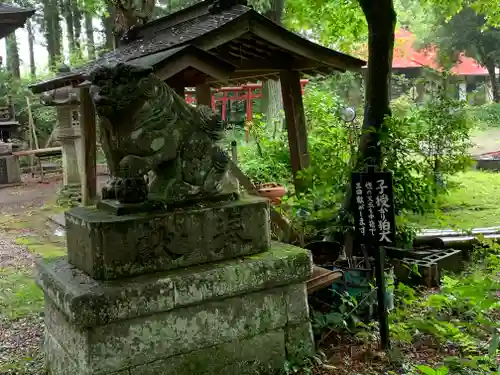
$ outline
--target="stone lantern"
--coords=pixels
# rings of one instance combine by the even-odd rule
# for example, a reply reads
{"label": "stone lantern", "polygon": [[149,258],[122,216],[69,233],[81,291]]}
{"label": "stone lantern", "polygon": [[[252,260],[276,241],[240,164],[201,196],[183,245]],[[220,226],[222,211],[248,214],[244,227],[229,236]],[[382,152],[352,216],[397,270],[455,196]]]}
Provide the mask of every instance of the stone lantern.
{"label": "stone lantern", "polygon": [[19,158],[11,153],[15,151],[19,151],[20,147],[20,143],[18,139],[21,125],[15,118],[15,113],[10,96],[6,106],[0,106],[0,186],[3,186],[21,183],[21,176],[19,162]]}
{"label": "stone lantern", "polygon": [[[81,172],[83,169],[83,156],[79,116],[79,90],[69,86],[67,86],[46,92],[41,95],[40,100],[43,105],[56,107],[57,113],[57,128],[55,134],[56,139],[61,143],[62,151],[63,175],[63,182],[64,190],[72,196],[79,196],[81,187]],[[58,69],[60,73],[66,73],[70,71],[69,67],[64,66]]]}

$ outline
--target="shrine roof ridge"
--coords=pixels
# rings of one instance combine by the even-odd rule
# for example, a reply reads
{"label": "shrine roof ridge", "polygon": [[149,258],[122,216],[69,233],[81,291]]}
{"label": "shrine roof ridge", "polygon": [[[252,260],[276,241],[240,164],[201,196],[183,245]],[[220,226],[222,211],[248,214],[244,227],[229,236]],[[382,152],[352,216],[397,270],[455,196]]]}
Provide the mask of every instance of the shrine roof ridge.
{"label": "shrine roof ridge", "polygon": [[[333,71],[358,70],[365,65],[365,61],[353,57],[316,44],[288,30],[268,19],[249,7],[239,4],[214,12],[207,10],[214,1],[205,1],[184,10],[153,21],[139,28],[136,40],[120,45],[116,50],[108,52],[96,60],[80,67],[68,74],[60,75],[48,81],[38,83],[30,86],[33,92],[39,93],[67,85],[75,86],[84,81],[84,75],[98,65],[111,65],[123,62],[128,62],[149,56],[153,60],[157,60],[153,55],[161,53],[165,56],[171,56],[167,51],[182,47],[191,45],[230,64],[241,61],[236,58],[229,60],[227,56],[221,57],[220,46],[241,43],[242,38],[256,38],[259,45],[255,50],[266,47],[269,54],[292,54],[307,65],[311,73],[316,69],[329,72]],[[253,68],[250,60],[249,67],[244,68],[245,72],[256,72],[262,68]],[[266,70],[277,72],[284,69],[279,67]],[[286,59],[281,59],[285,65]],[[236,72],[241,67],[236,67]]]}

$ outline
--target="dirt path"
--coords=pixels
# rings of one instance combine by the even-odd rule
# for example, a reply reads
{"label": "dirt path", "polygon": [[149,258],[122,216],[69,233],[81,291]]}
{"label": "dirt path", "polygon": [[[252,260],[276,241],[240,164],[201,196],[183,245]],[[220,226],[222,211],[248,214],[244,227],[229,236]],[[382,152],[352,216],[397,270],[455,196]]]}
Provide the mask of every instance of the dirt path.
{"label": "dirt path", "polygon": [[[9,307],[9,295],[12,284],[9,278],[13,274],[19,274],[32,275],[34,259],[30,252],[23,246],[16,244],[16,234],[7,233],[0,229],[0,289],[4,290],[4,295],[0,295],[0,374],[33,375],[43,375],[43,363],[41,349],[43,330],[43,316],[37,312],[28,314],[16,319],[10,319],[7,311],[2,312],[5,303]],[[37,179],[33,179],[29,176],[23,176],[23,184],[19,186],[0,189],[0,213],[17,216],[22,216],[29,211],[35,211],[44,205],[53,201],[61,184],[61,177],[48,175],[48,183],[40,184]],[[30,233],[32,229],[27,229],[22,231]]]}
{"label": "dirt path", "polygon": [[19,186],[0,188],[0,213],[17,213],[38,208],[49,202],[54,198],[61,185],[61,177],[56,175],[54,176],[49,176],[46,183],[39,183],[37,178],[34,179],[29,176],[25,175],[23,177],[23,184]]}
{"label": "dirt path", "polygon": [[490,152],[499,151],[500,149],[500,129],[490,129],[486,130],[483,130],[475,132],[472,137],[473,147],[471,151],[472,155],[477,155]]}
{"label": "dirt path", "polygon": [[[31,313],[17,319],[9,319],[8,311],[0,312],[0,374],[31,375],[43,375],[43,361],[41,351],[41,347],[43,339],[43,316],[38,313]],[[34,260],[32,255],[26,248],[15,243],[15,236],[11,234],[0,232],[0,288],[5,294],[0,296],[0,311],[9,306],[9,298],[11,283],[9,278],[13,274],[32,274]],[[4,302],[1,297],[5,298]]]}
{"label": "dirt path", "polygon": [[[5,230],[16,219],[29,222],[31,226],[35,225],[32,214],[39,210],[44,205],[54,203],[59,189],[62,183],[62,176],[57,174],[48,174],[45,183],[41,184],[38,177],[34,179],[27,175],[23,175],[23,184],[15,187],[0,188],[0,219],[5,219],[5,227],[0,227],[0,375],[43,375],[43,358],[41,350],[43,331],[43,317],[41,305],[31,308],[30,304],[37,298],[41,298],[41,292],[33,283],[33,271],[34,257],[25,246],[16,245],[16,237],[24,235],[39,235],[35,228],[16,229],[12,231]],[[20,318],[11,319],[10,312],[17,301],[27,308]],[[22,282],[28,285],[29,290],[17,290],[16,277],[22,277]],[[103,185],[107,178],[106,176],[98,176],[99,187]],[[37,220],[46,220],[39,214]]]}

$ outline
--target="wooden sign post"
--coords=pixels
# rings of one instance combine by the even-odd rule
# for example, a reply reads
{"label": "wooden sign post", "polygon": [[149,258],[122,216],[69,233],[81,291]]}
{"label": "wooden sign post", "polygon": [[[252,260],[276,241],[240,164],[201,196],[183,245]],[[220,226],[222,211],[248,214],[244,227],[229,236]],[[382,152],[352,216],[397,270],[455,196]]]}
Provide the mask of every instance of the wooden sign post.
{"label": "wooden sign post", "polygon": [[396,235],[392,177],[392,172],[378,172],[373,168],[369,168],[367,172],[352,172],[352,193],[357,243],[365,246],[369,254],[373,254],[375,259],[375,269],[381,341],[381,346],[384,350],[389,348],[389,328],[386,304],[386,287],[384,271],[385,255],[383,246],[393,245]]}

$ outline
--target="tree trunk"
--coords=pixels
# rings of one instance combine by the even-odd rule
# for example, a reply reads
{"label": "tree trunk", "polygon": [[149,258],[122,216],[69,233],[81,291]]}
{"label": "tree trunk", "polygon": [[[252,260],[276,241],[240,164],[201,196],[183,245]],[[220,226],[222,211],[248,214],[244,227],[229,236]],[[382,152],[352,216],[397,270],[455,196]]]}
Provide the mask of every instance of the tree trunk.
{"label": "tree trunk", "polygon": [[30,74],[31,78],[36,78],[36,67],[34,49],[34,42],[35,40],[33,26],[31,22],[32,21],[28,19],[26,25],[26,27],[28,35],[28,40],[29,54]]}
{"label": "tree trunk", "polygon": [[20,78],[20,62],[17,39],[15,32],[14,32],[9,35],[6,38],[7,65],[8,70],[15,78]]}
{"label": "tree trunk", "polygon": [[42,28],[46,42],[46,46],[48,55],[49,63],[49,67],[52,68],[55,66],[55,52],[54,41],[50,32],[51,24],[51,19],[50,4],[51,0],[42,0],[43,12],[43,19]]}
{"label": "tree trunk", "polygon": [[61,6],[63,7],[61,8],[66,24],[69,51],[71,55],[76,49],[75,37],[74,30],[74,26],[73,11],[72,7],[71,0],[63,0]]}
{"label": "tree trunk", "polygon": [[104,41],[105,39],[104,48],[107,50],[113,50],[115,45],[115,36],[113,32],[114,24],[114,10],[112,6],[108,6],[108,14],[103,17],[102,19],[102,23],[104,30]]}
{"label": "tree trunk", "polygon": [[56,0],[52,0],[53,17],[52,22],[53,37],[54,37],[56,53],[56,64],[61,63],[61,59],[63,55],[63,35],[62,28],[60,23],[61,19],[61,14],[60,9],[62,9],[60,3]]}
{"label": "tree trunk", "polygon": [[485,65],[488,71],[490,81],[492,90],[493,100],[496,103],[500,103],[500,94],[498,84],[498,82],[495,69],[496,69],[494,60],[490,59],[485,60]]}
{"label": "tree trunk", "polygon": [[[283,102],[282,98],[281,85],[279,80],[267,80],[263,82],[262,91],[262,111],[268,124],[272,124],[275,126],[283,122],[283,117],[282,113],[283,109]],[[285,0],[271,0],[270,9],[265,12],[266,17],[281,25],[281,20],[283,13]]]}
{"label": "tree trunk", "polygon": [[42,0],[43,10],[43,29],[46,42],[47,50],[49,57],[49,66],[51,69],[55,69],[61,54],[61,37],[62,31],[59,22],[59,13],[57,0]]}
{"label": "tree trunk", "polygon": [[[368,49],[369,55],[366,76],[365,103],[363,130],[358,149],[357,159],[354,164],[357,171],[367,166],[382,167],[382,151],[380,143],[380,135],[386,117],[391,115],[390,104],[390,95],[394,41],[394,33],[396,22],[396,14],[394,8],[393,0],[358,0],[365,16],[368,26]],[[351,186],[348,187],[343,205],[343,214],[348,215],[352,212],[351,201]],[[347,256],[352,256],[353,240],[352,233],[348,230],[345,240],[345,252]],[[341,220],[346,221],[348,216],[344,216]]]}
{"label": "tree trunk", "polygon": [[82,21],[82,13],[78,6],[77,2],[73,0],[72,4],[73,18],[74,32],[75,46],[79,56],[81,57],[81,33],[82,29],[81,25]]}
{"label": "tree trunk", "polygon": [[379,141],[385,117],[391,115],[390,106],[390,95],[393,51],[394,45],[394,33],[396,21],[396,16],[392,0],[382,0],[375,2],[371,0],[358,0],[365,15],[368,25],[368,44],[369,56],[366,80],[365,105],[363,128],[364,131],[361,140],[358,153],[358,160],[356,164],[358,168],[369,165],[380,167],[382,160],[381,149]]}
{"label": "tree trunk", "polygon": [[88,59],[92,60],[95,59],[95,44],[94,35],[93,20],[92,16],[89,12],[85,12],[85,29],[86,33],[87,51]]}
{"label": "tree trunk", "polygon": [[262,109],[268,124],[270,125],[272,124],[274,128],[274,134],[277,130],[278,126],[282,124],[284,119],[283,112],[283,101],[282,96],[281,85],[279,80],[269,80],[264,81],[262,88]]}

